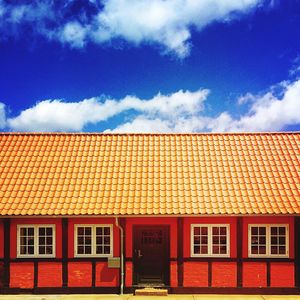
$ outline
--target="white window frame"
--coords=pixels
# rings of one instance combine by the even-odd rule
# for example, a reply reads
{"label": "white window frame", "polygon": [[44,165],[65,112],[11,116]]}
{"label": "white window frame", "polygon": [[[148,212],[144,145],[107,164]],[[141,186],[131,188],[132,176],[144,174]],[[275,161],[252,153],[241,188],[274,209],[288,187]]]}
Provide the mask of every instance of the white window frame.
{"label": "white window frame", "polygon": [[[21,224],[17,225],[17,257],[20,258],[51,258],[56,257],[56,226],[53,224]],[[21,228],[33,228],[34,230],[34,254],[21,254],[20,243],[20,232]],[[38,235],[39,228],[52,228],[52,247],[53,253],[51,254],[39,254],[39,233]]]}
{"label": "white window frame", "polygon": [[[190,245],[191,257],[230,257],[230,224],[191,224],[190,237],[191,240]],[[208,253],[206,254],[195,254],[194,251],[194,228],[197,227],[208,227]],[[212,242],[212,238],[213,234],[212,233],[212,228],[215,227],[226,227],[226,250],[227,250],[226,254],[213,254],[212,251],[213,244]]]}
{"label": "white window frame", "polygon": [[[113,225],[111,224],[75,224],[74,227],[74,257],[112,257],[113,255]],[[77,250],[77,234],[78,230],[76,229],[79,227],[91,227],[92,231],[91,236],[92,240],[91,247],[92,253],[90,254],[78,254]],[[108,254],[96,254],[96,228],[99,227],[109,227],[110,229],[110,253]]]}
{"label": "white window frame", "polygon": [[[248,224],[248,257],[259,258],[264,258],[268,257],[273,258],[283,258],[289,257],[289,224]],[[265,227],[266,229],[266,254],[252,254],[251,251],[251,228],[254,227]],[[284,227],[286,230],[286,243],[285,245],[286,249],[286,253],[284,254],[271,254],[271,227]]]}

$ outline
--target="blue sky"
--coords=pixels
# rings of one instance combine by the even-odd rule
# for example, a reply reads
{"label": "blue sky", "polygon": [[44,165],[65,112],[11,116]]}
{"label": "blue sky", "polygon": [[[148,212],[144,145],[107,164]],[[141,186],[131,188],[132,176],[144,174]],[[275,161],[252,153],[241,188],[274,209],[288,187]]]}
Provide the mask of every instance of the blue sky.
{"label": "blue sky", "polygon": [[171,0],[80,0],[58,1],[43,0],[27,1],[0,1],[0,131],[79,131],[116,132],[214,132],[283,131],[300,130],[300,0],[295,0]]}

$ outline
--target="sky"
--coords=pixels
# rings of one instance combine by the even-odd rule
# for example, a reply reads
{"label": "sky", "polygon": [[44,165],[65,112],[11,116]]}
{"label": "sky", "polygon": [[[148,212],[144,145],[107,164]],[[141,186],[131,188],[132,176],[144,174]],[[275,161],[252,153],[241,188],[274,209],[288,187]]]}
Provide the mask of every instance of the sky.
{"label": "sky", "polygon": [[67,0],[63,1],[45,0],[0,0],[0,131],[35,132],[158,132],[162,133],[300,131],[300,0]]}

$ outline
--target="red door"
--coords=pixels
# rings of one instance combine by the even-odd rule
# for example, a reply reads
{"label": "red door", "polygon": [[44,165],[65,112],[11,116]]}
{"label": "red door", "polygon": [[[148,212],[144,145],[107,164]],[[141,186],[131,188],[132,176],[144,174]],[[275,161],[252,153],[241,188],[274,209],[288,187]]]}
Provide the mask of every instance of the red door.
{"label": "red door", "polygon": [[133,227],[133,249],[134,279],[134,285],[151,286],[169,285],[169,226],[137,226],[139,225]]}

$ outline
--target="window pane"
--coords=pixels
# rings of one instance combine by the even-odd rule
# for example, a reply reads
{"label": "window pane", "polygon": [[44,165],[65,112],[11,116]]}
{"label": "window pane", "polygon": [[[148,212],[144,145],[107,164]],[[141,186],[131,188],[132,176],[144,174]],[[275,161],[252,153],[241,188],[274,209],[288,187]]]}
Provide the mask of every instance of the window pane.
{"label": "window pane", "polygon": [[285,235],[286,233],[286,228],[284,227],[279,227],[279,235]]}
{"label": "window pane", "polygon": [[259,227],[259,235],[266,235],[266,227]]}
{"label": "window pane", "polygon": [[27,233],[29,236],[34,236],[34,228],[28,228]]}
{"label": "window pane", "polygon": [[28,253],[26,254],[34,254],[34,247],[32,246],[28,246],[27,251],[28,249]]}
{"label": "window pane", "polygon": [[279,237],[279,244],[281,245],[285,245],[286,241],[285,237]]}
{"label": "window pane", "polygon": [[278,227],[271,227],[271,235],[277,235],[278,233]]}
{"label": "window pane", "polygon": [[84,234],[87,235],[91,235],[91,227],[85,227],[84,230]]}
{"label": "window pane", "polygon": [[82,227],[78,227],[77,229],[78,235],[83,235],[84,233],[84,228]]}
{"label": "window pane", "polygon": [[217,236],[218,237],[213,236],[213,244],[219,244],[219,237]]}
{"label": "window pane", "polygon": [[197,245],[195,244],[200,244],[200,236],[195,236],[194,239],[194,244]]}
{"label": "window pane", "polygon": [[286,254],[286,247],[284,246],[279,246],[279,254],[283,255]]}
{"label": "window pane", "polygon": [[220,239],[220,244],[226,244],[227,243],[227,239],[226,236],[221,236]]}
{"label": "window pane", "polygon": [[278,249],[277,246],[271,246],[271,254],[278,254],[278,250],[277,252]]}
{"label": "window pane", "polygon": [[201,254],[208,254],[208,246],[201,246]]}
{"label": "window pane", "polygon": [[50,255],[53,254],[53,247],[51,246],[46,246],[46,254]]}
{"label": "window pane", "polygon": [[258,235],[258,227],[251,227],[251,235]]}
{"label": "window pane", "polygon": [[194,246],[194,254],[200,254],[200,246]]}
{"label": "window pane", "polygon": [[110,252],[110,247],[108,246],[104,246],[104,252],[105,254],[109,254]]}
{"label": "window pane", "polygon": [[92,253],[91,250],[91,246],[85,246],[85,254],[91,254]]}
{"label": "window pane", "polygon": [[47,244],[48,245],[52,245],[52,237],[50,236],[46,238]]}
{"label": "window pane", "polygon": [[46,231],[45,228],[39,228],[39,233],[40,237],[41,235],[45,235]]}
{"label": "window pane", "polygon": [[29,237],[27,240],[28,245],[29,245],[33,246],[34,244],[34,238],[33,237]]}
{"label": "window pane", "polygon": [[20,254],[27,254],[26,249],[28,248],[25,246],[21,246],[20,249]]}
{"label": "window pane", "polygon": [[102,237],[97,236],[96,240],[96,244],[103,244],[103,237],[101,236]]}
{"label": "window pane", "polygon": [[84,254],[84,247],[82,246],[78,246],[77,249],[78,254]]}
{"label": "window pane", "polygon": [[200,227],[194,227],[194,235],[200,235]]}
{"label": "window pane", "polygon": [[97,246],[96,249],[96,254],[103,254],[103,246]]}
{"label": "window pane", "polygon": [[278,244],[278,238],[276,237],[271,237],[271,244],[275,245]]}
{"label": "window pane", "polygon": [[110,243],[110,237],[108,236],[104,238],[104,244],[109,245]]}
{"label": "window pane", "polygon": [[226,235],[226,227],[220,227],[220,235]]}
{"label": "window pane", "polygon": [[96,230],[96,235],[103,235],[103,228],[101,227],[97,227]]}
{"label": "window pane", "polygon": [[110,228],[108,227],[104,227],[104,235],[110,235]]}
{"label": "window pane", "polygon": [[201,236],[201,244],[208,244],[208,237],[206,236]]}
{"label": "window pane", "polygon": [[39,237],[39,245],[45,245],[45,237]]}
{"label": "window pane", "polygon": [[201,227],[201,235],[207,235],[208,233],[208,227]]}
{"label": "window pane", "polygon": [[259,254],[266,254],[266,247],[264,246],[259,246]]}
{"label": "window pane", "polygon": [[214,250],[212,251],[214,255],[215,254],[219,254],[219,246],[213,245],[212,249]]}
{"label": "window pane", "polygon": [[263,236],[262,238],[260,235],[258,242],[259,240],[259,244],[261,244],[265,245],[266,243],[266,237]]}
{"label": "window pane", "polygon": [[258,254],[258,246],[252,246],[251,249],[251,253],[254,254]]}
{"label": "window pane", "polygon": [[220,249],[220,254],[226,254],[227,252],[227,247],[225,246],[221,246]]}
{"label": "window pane", "polygon": [[46,229],[46,233],[48,237],[49,235],[52,236],[53,232],[53,228],[49,228],[51,227],[47,228]]}
{"label": "window pane", "polygon": [[213,227],[212,230],[212,234],[215,235],[219,235],[219,227]]}
{"label": "window pane", "polygon": [[43,246],[39,246],[39,254],[45,254],[45,247]]}

